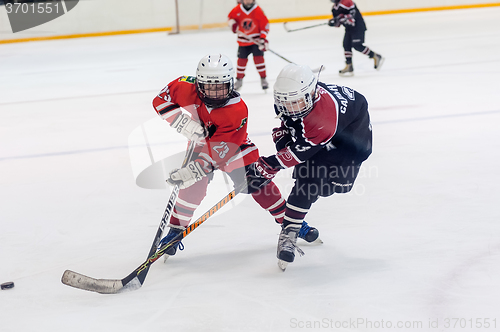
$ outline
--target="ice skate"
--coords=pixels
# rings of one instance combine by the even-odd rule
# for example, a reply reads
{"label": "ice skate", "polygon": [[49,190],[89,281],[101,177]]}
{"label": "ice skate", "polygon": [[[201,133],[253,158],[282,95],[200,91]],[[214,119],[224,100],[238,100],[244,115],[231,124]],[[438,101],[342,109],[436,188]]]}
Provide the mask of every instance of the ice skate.
{"label": "ice skate", "polygon": [[315,227],[309,226],[307,222],[303,221],[302,225],[298,234],[299,238],[303,239],[309,243],[316,243],[320,244],[324,242],[319,238],[319,231]]}
{"label": "ice skate", "polygon": [[266,78],[261,78],[261,86],[263,90],[267,90],[269,87],[268,80],[267,82]]}
{"label": "ice skate", "polygon": [[373,57],[374,63],[374,67],[376,70],[380,70],[384,62],[385,58],[384,58],[380,55],[375,53]]}
{"label": "ice skate", "polygon": [[237,78],[234,84],[234,90],[239,91],[241,89],[243,82],[242,83],[243,79],[239,79]]}
{"label": "ice skate", "polygon": [[344,69],[340,70],[339,71],[339,75],[342,76],[352,76],[354,75],[353,70],[353,65],[351,64],[346,64],[346,67]]}
{"label": "ice skate", "polygon": [[[173,239],[179,234],[183,232],[186,228],[186,227],[174,225],[169,225],[169,231],[165,237],[159,242],[158,247],[159,248],[163,245],[168,243]],[[165,261],[171,256],[175,255],[178,247],[179,247],[179,250],[183,250],[184,248],[183,244],[179,241],[167,249],[164,254],[164,259]]]}
{"label": "ice skate", "polygon": [[296,244],[298,235],[300,229],[297,224],[290,224],[287,226],[282,228],[279,238],[277,250],[277,258],[281,261],[289,263],[294,262]]}

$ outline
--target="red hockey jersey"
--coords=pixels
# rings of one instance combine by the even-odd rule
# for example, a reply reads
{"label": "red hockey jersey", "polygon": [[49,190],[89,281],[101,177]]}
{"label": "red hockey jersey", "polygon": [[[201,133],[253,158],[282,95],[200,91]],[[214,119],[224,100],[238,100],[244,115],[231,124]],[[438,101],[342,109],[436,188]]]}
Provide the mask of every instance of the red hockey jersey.
{"label": "red hockey jersey", "polygon": [[259,38],[267,39],[267,35],[269,32],[269,21],[261,8],[257,5],[255,5],[248,11],[240,4],[234,8],[228,15],[228,19],[232,19],[236,21],[238,25],[238,39],[237,39],[239,46],[249,46],[254,44],[254,43],[240,34],[240,32],[255,39],[261,39]]}
{"label": "red hockey jersey", "polygon": [[235,169],[255,162],[259,156],[258,148],[248,138],[247,130],[248,108],[236,91],[225,106],[213,109],[206,106],[197,95],[196,88],[196,78],[191,76],[182,76],[168,84],[153,100],[153,107],[161,117],[170,123],[184,110],[190,113],[192,118],[204,126],[209,134],[204,143],[195,150],[198,154],[198,160],[207,173],[217,168],[229,172]]}

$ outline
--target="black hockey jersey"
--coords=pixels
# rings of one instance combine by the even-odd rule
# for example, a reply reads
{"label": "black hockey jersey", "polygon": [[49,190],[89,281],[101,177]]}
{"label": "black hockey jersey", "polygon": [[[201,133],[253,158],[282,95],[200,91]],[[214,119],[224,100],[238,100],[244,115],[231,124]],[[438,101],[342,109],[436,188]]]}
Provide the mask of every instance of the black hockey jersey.
{"label": "black hockey jersey", "polygon": [[363,18],[355,3],[351,0],[341,0],[341,1],[333,5],[332,10],[333,17],[339,19],[344,17],[344,22],[343,24],[347,30],[355,31],[366,31],[367,29]]}
{"label": "black hockey jersey", "polygon": [[[288,128],[294,141],[273,156],[266,158],[266,162],[275,167],[283,168],[292,167],[309,159],[321,150],[341,152],[345,157],[360,163],[368,158],[372,150],[372,131],[367,102],[363,95],[347,87],[319,82],[317,88],[318,96],[314,103],[314,107],[310,113],[303,118],[295,119],[282,115],[282,127]],[[334,153],[322,153],[327,158]],[[338,158],[338,153],[335,153],[335,158]]]}

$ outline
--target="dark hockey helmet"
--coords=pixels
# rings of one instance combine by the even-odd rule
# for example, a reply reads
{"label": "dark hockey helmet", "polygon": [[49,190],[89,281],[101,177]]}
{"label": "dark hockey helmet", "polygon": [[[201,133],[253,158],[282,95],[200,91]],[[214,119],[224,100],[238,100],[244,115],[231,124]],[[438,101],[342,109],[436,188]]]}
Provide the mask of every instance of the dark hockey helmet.
{"label": "dark hockey helmet", "polygon": [[317,78],[309,67],[295,64],[289,64],[282,69],[278,76],[274,85],[274,103],[276,108],[279,113],[292,118],[304,118],[313,109],[316,92]]}
{"label": "dark hockey helmet", "polygon": [[235,70],[231,61],[227,56],[220,54],[213,54],[211,55],[207,55],[201,59],[198,65],[196,77],[197,92],[199,97],[208,107],[215,108],[221,107],[227,104],[234,90],[234,84]]}

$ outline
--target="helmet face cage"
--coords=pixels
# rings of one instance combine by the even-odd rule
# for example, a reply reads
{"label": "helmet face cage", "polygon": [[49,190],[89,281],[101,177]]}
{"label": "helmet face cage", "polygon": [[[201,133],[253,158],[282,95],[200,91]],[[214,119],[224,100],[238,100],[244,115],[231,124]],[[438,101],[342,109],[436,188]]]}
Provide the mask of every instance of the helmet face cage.
{"label": "helmet face cage", "polygon": [[201,59],[198,65],[196,80],[197,93],[200,99],[209,107],[215,108],[223,106],[227,104],[234,90],[234,79],[235,73],[233,65],[227,56],[220,54],[216,54],[214,55],[208,55]]}
{"label": "helmet face cage", "polygon": [[244,0],[243,0],[240,2],[244,5],[243,6],[246,10],[250,10],[255,4],[255,0],[253,0],[251,3],[247,4],[246,4]]}
{"label": "helmet face cage", "polygon": [[208,106],[213,108],[220,107],[224,106],[228,101],[232,92],[234,88],[233,78],[228,82],[223,82],[221,83],[216,81],[215,83],[203,83],[197,80],[197,88],[198,94],[201,100]]}
{"label": "helmet face cage", "polygon": [[294,118],[301,118],[310,113],[314,106],[314,101],[316,96],[317,78],[308,67],[294,64],[290,64],[283,68],[278,77],[274,86],[274,102],[278,112],[286,116]]}
{"label": "helmet face cage", "polygon": [[274,100],[276,106],[279,112],[284,114],[286,116],[294,118],[300,118],[304,117],[312,110],[313,106],[313,100],[312,96],[315,91],[311,91],[295,98],[291,97],[275,95]]}

